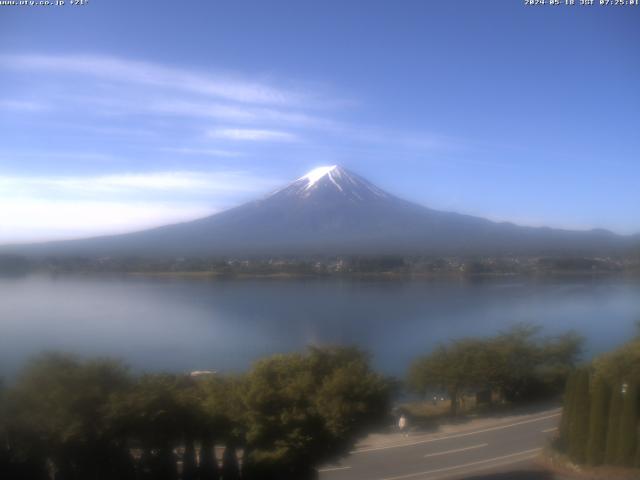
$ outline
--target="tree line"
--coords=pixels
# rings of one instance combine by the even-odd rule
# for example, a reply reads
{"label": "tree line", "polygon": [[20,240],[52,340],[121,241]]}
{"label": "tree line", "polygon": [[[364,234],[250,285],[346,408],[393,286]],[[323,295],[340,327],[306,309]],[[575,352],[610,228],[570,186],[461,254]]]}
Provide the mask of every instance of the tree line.
{"label": "tree line", "polygon": [[226,277],[249,275],[321,275],[362,275],[383,274],[406,275],[432,275],[439,274],[473,276],[512,274],[551,274],[559,272],[638,272],[640,265],[637,255],[608,258],[578,257],[564,256],[560,257],[504,256],[487,257],[479,256],[444,257],[396,255],[389,254],[316,256],[255,256],[234,258],[218,257],[170,257],[124,256],[105,257],[67,256],[30,257],[0,253],[0,275],[25,275],[32,272],[67,273],[133,273],[166,274],[190,273]]}
{"label": "tree line", "polygon": [[[0,478],[39,480],[302,480],[315,478],[318,465],[334,461],[352,450],[358,438],[373,426],[389,426],[392,400],[400,383],[373,371],[367,354],[353,347],[311,348],[304,353],[277,355],[256,362],[247,373],[236,375],[207,374],[199,376],[168,374],[135,375],[120,362],[108,359],[83,359],[60,353],[46,353],[31,360],[12,385],[0,390]],[[494,337],[457,340],[440,346],[414,362],[408,372],[407,387],[423,393],[433,391],[446,392],[451,400],[451,413],[456,415],[461,396],[482,391],[499,402],[521,402],[552,396],[564,390],[564,382],[580,354],[581,338],[572,333],[544,338],[536,327],[521,325]]]}
{"label": "tree line", "polygon": [[304,354],[279,355],[257,362],[247,374],[235,376],[207,375],[199,377],[165,374],[134,376],[121,362],[100,359],[84,360],[61,354],[44,354],[31,361],[13,385],[3,390],[0,405],[0,478],[38,480],[167,480],[306,479],[315,477],[315,465],[330,461],[350,449],[362,431],[383,418],[389,410],[391,383],[370,368],[367,355],[354,348],[312,348]]}
{"label": "tree line", "polygon": [[589,365],[578,370],[570,376],[567,382],[563,414],[558,447],[575,463],[593,465],[614,465],[626,467],[640,467],[640,436],[638,432],[640,428],[640,336],[615,351],[604,355],[596,359]]}
{"label": "tree line", "polygon": [[409,370],[408,384],[417,392],[445,391],[450,399],[451,414],[456,415],[462,396],[483,393],[477,398],[484,398],[486,403],[491,404],[493,400],[514,403],[552,397],[563,391],[566,378],[575,366],[581,353],[583,340],[578,334],[571,332],[551,337],[541,337],[539,327],[522,324],[496,336],[488,338],[475,338],[456,340],[438,347],[431,353],[414,361]]}

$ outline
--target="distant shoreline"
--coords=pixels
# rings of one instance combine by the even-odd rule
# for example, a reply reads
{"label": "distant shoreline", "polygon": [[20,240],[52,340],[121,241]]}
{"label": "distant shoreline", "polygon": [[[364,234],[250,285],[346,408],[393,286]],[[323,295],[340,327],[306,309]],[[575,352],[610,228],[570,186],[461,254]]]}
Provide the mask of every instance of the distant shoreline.
{"label": "distant shoreline", "polygon": [[521,278],[629,276],[640,276],[640,257],[567,257],[520,257],[514,256],[476,257],[409,257],[398,255],[367,255],[324,257],[296,257],[214,258],[186,257],[164,258],[126,257],[62,257],[34,258],[6,255],[0,255],[0,274],[14,274],[22,275],[32,273],[57,274],[96,274],[175,278],[234,279],[375,279],[404,281],[416,279]]}
{"label": "distant shoreline", "polygon": [[[138,272],[102,272],[106,273],[118,273],[133,277],[211,279],[322,279],[403,280],[442,279],[477,279],[484,278],[488,279],[511,278],[592,277],[621,277],[640,278],[640,271],[556,271],[540,272],[476,273],[454,272],[419,272],[415,273],[391,272],[380,272],[364,273],[360,272],[326,273],[297,273],[285,272],[263,273],[231,273],[207,271],[184,271],[148,272],[140,271]],[[85,272],[89,273],[99,273],[97,272]]]}

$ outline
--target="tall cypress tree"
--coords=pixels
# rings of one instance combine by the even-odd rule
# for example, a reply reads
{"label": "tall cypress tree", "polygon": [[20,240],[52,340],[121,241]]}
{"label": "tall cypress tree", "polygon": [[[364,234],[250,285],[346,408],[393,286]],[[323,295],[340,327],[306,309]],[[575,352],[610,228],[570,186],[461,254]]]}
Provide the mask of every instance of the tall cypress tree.
{"label": "tall cypress tree", "polygon": [[610,403],[609,408],[609,414],[607,432],[607,437],[605,455],[605,464],[615,464],[617,459],[617,454],[619,433],[619,429],[621,417],[622,401],[623,401],[620,383],[615,382],[612,386]]}
{"label": "tall cypress tree", "polygon": [[568,450],[570,458],[577,463],[583,463],[585,462],[589,431],[589,414],[590,410],[589,405],[589,380],[590,374],[587,369],[579,369],[575,382],[575,386],[573,406],[573,413],[570,417],[569,422],[569,437]]}
{"label": "tall cypress tree", "polygon": [[574,411],[573,404],[575,396],[575,388],[576,372],[572,372],[568,377],[566,384],[563,402],[563,410],[559,429],[560,445],[562,449],[566,451],[568,447],[569,435],[569,426],[571,417]]}
{"label": "tall cypress tree", "polygon": [[619,429],[619,435],[616,459],[616,463],[625,466],[633,466],[636,448],[637,439],[638,417],[638,384],[634,382],[627,385],[626,391],[623,395],[622,411]]}
{"label": "tall cypress tree", "polygon": [[586,458],[588,464],[593,465],[599,465],[603,463],[605,457],[606,443],[606,435],[608,415],[608,405],[610,398],[610,393],[605,380],[599,376],[594,379],[591,394],[591,402],[589,428],[589,439],[587,447]]}

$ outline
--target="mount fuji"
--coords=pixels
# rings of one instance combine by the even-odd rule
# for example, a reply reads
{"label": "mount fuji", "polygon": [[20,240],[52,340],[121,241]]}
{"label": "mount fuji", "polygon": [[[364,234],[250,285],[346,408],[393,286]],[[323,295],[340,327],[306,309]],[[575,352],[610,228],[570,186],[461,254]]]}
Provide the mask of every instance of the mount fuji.
{"label": "mount fuji", "polygon": [[53,242],[3,248],[24,254],[49,255],[121,256],[126,255],[153,256],[308,255],[343,254],[493,255],[600,254],[616,253],[631,244],[631,237],[623,237],[604,230],[576,231],[518,226],[510,223],[497,223],[482,218],[431,209],[399,198],[384,191],[353,172],[336,165],[315,169],[281,189],[261,199],[197,220],[133,233],[78,240]]}

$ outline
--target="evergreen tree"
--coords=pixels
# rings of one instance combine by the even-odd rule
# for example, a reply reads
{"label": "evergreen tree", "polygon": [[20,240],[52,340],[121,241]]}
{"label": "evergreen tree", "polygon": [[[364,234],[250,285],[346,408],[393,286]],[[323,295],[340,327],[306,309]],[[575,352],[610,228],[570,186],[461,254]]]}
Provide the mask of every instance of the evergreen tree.
{"label": "evergreen tree", "polygon": [[572,372],[567,379],[564,397],[564,402],[562,415],[559,429],[561,445],[562,449],[566,450],[568,445],[569,438],[569,429],[570,419],[573,413],[573,405],[575,394],[576,372]]}
{"label": "evergreen tree", "polygon": [[638,416],[638,386],[636,382],[625,384],[626,390],[623,394],[622,411],[619,429],[619,435],[616,459],[617,464],[625,466],[633,466],[637,440]]}
{"label": "evergreen tree", "polygon": [[608,405],[610,399],[610,395],[608,387],[604,379],[598,376],[594,379],[593,386],[591,393],[591,401],[589,431],[589,441],[587,446],[586,459],[588,464],[593,465],[599,465],[603,463],[605,454]]}
{"label": "evergreen tree", "polygon": [[577,372],[575,383],[575,389],[573,402],[573,412],[570,417],[569,422],[569,437],[568,450],[570,458],[577,463],[584,463],[585,461],[589,430],[589,371],[586,369],[582,369]]}
{"label": "evergreen tree", "polygon": [[618,444],[620,420],[621,420],[622,397],[620,384],[616,382],[612,385],[611,398],[609,408],[609,414],[607,432],[607,437],[605,455],[605,464],[615,464],[616,460]]}

